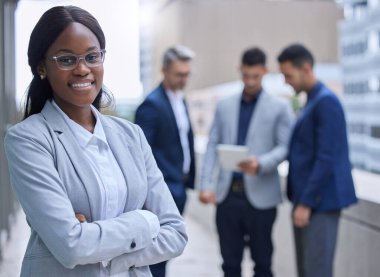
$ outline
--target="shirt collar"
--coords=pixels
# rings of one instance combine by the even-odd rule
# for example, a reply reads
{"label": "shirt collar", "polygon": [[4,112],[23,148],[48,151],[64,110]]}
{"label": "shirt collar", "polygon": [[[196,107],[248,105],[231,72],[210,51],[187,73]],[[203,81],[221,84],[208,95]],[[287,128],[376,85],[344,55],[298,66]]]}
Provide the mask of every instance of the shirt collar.
{"label": "shirt collar", "polygon": [[53,105],[63,117],[66,122],[73,133],[76,140],[81,147],[85,147],[94,139],[102,142],[108,146],[108,144],[105,133],[103,127],[99,118],[99,111],[91,104],[91,109],[94,116],[95,116],[96,120],[95,128],[93,134],[80,125],[68,117],[55,102],[56,101],[52,100]]}
{"label": "shirt collar", "polygon": [[177,91],[167,90],[166,92],[168,96],[171,100],[178,101],[183,101],[184,97],[184,93],[182,91],[178,90]]}
{"label": "shirt collar", "polygon": [[242,104],[246,104],[249,105],[254,103],[258,101],[257,100],[262,93],[262,89],[248,102],[247,103],[244,99],[244,91],[242,92],[241,97],[241,102]]}

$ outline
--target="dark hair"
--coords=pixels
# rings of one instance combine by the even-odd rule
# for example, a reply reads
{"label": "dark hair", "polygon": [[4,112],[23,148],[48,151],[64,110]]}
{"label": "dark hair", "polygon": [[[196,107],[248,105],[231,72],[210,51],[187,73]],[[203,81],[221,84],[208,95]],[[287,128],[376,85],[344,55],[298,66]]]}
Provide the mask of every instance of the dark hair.
{"label": "dark hair", "polygon": [[265,66],[266,64],[266,55],[263,50],[260,49],[256,47],[248,49],[243,53],[241,60],[242,65],[252,66],[255,65],[261,65]]}
{"label": "dark hair", "polygon": [[277,59],[279,63],[290,62],[291,62],[293,66],[297,67],[301,67],[303,64],[307,63],[311,65],[313,67],[314,63],[314,59],[312,54],[311,53],[307,48],[300,44],[292,44],[284,49],[280,54]]}
{"label": "dark hair", "polygon": [[[38,66],[45,57],[46,52],[62,32],[72,23],[76,22],[85,26],[93,32],[98,39],[101,49],[105,49],[105,36],[97,20],[88,12],[78,7],[72,6],[57,6],[50,9],[44,13],[32,31],[29,42],[28,51],[28,62],[32,72],[33,78],[28,88],[26,103],[25,104],[24,119],[31,115],[41,112],[47,100],[53,99],[53,92],[49,82],[46,78],[42,80],[39,76],[37,69]],[[97,96],[92,104],[99,110],[101,101],[103,94],[107,99],[107,103],[111,102],[113,96],[101,88]]]}

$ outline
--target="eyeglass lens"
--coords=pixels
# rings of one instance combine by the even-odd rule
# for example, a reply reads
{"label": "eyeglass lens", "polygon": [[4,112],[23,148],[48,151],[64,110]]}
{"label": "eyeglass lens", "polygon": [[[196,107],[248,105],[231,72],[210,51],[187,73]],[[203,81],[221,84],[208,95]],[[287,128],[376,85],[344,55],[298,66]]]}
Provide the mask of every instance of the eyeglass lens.
{"label": "eyeglass lens", "polygon": [[80,59],[84,59],[85,62],[87,66],[92,67],[100,65],[103,62],[104,58],[104,51],[94,51],[92,52],[85,54],[87,55],[64,54],[54,57],[59,67],[67,69],[70,68],[74,68],[79,63]]}

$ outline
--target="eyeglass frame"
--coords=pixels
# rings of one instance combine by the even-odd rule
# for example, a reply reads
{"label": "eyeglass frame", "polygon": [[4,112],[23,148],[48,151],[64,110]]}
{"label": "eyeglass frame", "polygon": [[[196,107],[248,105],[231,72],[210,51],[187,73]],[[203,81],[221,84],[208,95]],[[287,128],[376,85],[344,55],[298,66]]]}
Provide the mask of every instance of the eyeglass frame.
{"label": "eyeglass frame", "polygon": [[[102,49],[98,50],[92,50],[82,55],[78,55],[73,53],[68,53],[56,55],[51,57],[47,57],[48,61],[49,60],[55,61],[55,63],[58,69],[65,71],[67,71],[75,69],[79,64],[81,60],[83,60],[86,66],[90,68],[98,67],[104,63],[106,50],[105,49]],[[58,58],[62,57],[65,56],[75,56],[77,60],[75,64],[75,65],[72,66],[72,68],[63,68],[61,67],[63,66],[59,65]],[[86,60],[86,56],[94,52],[99,53],[101,53],[101,62],[96,64],[89,64]]]}

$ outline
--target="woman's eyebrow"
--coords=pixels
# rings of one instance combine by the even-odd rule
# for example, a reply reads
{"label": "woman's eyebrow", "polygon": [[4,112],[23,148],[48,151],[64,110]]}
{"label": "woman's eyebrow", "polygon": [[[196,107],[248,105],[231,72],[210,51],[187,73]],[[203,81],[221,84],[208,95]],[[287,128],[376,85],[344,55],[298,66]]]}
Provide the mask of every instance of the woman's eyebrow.
{"label": "woman's eyebrow", "polygon": [[[61,48],[63,49],[59,49],[57,52],[57,53],[62,52],[67,53],[71,53],[75,54],[74,53],[71,49]],[[100,48],[96,46],[92,46],[92,47],[87,48],[86,52],[97,49],[98,49]]]}

